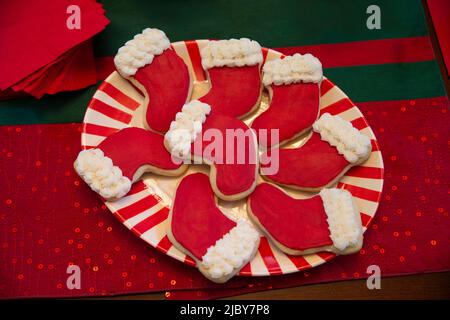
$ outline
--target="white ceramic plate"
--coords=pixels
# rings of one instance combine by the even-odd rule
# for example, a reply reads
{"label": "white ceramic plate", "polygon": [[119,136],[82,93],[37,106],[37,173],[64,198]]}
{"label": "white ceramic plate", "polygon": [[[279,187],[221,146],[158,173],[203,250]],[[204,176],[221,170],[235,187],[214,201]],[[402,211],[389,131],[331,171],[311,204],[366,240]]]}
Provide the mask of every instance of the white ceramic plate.
{"label": "white ceramic plate", "polygon": [[[175,248],[167,238],[167,218],[177,184],[182,177],[172,178],[162,177],[152,174],[146,174],[141,180],[134,184],[129,194],[117,202],[104,202],[111,211],[128,229],[152,246],[172,257],[190,265],[194,265],[193,260]],[[322,81],[320,105],[321,113],[326,112],[337,115],[352,122],[354,126],[371,138],[373,148],[371,156],[363,165],[353,168],[346,173],[336,186],[351,192],[360,209],[363,225],[365,230],[373,218],[378,207],[383,184],[383,160],[374,134],[360,111],[342,91],[328,79]],[[85,114],[81,143],[83,149],[95,147],[107,136],[123,128],[132,126],[143,127],[143,108],[140,106],[144,98],[129,82],[121,77],[117,72],[113,72],[99,87],[92,99]],[[290,273],[315,267],[333,258],[335,255],[327,252],[296,257],[287,255],[276,248],[263,236],[258,253],[252,261],[241,270],[240,275],[261,276]],[[201,63],[199,49],[206,44],[208,40],[174,42],[172,46],[185,62],[194,81],[193,99],[201,97],[209,88]],[[221,201],[219,205],[232,217],[246,215],[246,201],[228,202]],[[263,51],[265,60],[270,60],[283,55],[273,50],[264,48]],[[267,108],[268,97],[265,92],[258,114]],[[207,172],[208,168],[203,166],[191,166],[187,174],[197,170]],[[297,197],[310,197],[311,194],[286,190]],[[293,142],[292,146],[300,145],[305,139]],[[250,123],[256,114],[244,121]]]}

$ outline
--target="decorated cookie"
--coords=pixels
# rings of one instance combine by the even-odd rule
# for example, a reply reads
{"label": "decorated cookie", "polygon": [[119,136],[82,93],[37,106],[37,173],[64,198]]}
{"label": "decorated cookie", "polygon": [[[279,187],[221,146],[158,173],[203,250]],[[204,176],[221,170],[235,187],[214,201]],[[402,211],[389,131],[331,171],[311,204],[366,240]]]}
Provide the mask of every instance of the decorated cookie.
{"label": "decorated cookie", "polygon": [[[323,77],[322,66],[319,60],[310,54],[296,54],[294,55],[276,59],[266,62],[263,68],[263,83],[269,93],[270,101],[269,108],[255,119],[251,126],[258,132],[262,129],[268,130],[279,129],[279,146],[306,133],[311,127],[316,120],[319,114],[319,87]],[[259,140],[260,147],[267,148],[273,147],[276,144],[268,138],[266,142]],[[265,136],[270,137],[270,135],[258,135],[258,137]]]}
{"label": "decorated cookie", "polygon": [[166,176],[177,176],[183,173],[187,169],[187,165],[174,163],[171,156],[164,147],[163,136],[140,128],[125,128],[109,136],[99,144],[96,148],[81,151],[78,156],[74,164],[74,168],[78,174],[94,191],[98,193],[104,198],[108,200],[115,200],[120,198],[127,194],[131,187],[132,183],[136,182],[144,173],[151,172]]}
{"label": "decorated cookie", "polygon": [[[317,191],[334,184],[344,175],[347,170],[366,161],[371,152],[371,142],[369,138],[352,126],[352,124],[338,116],[333,116],[325,112],[313,125],[313,132],[310,138],[299,148],[283,148],[277,150],[279,163],[277,172],[263,177],[280,185],[307,191]],[[269,150],[268,152],[262,155],[262,168],[270,165],[270,155],[273,150]],[[263,175],[264,170],[260,171]]]}
{"label": "decorated cookie", "polygon": [[204,163],[210,165],[210,175],[211,185],[216,195],[223,200],[238,200],[244,198],[250,194],[256,185],[258,166],[257,143],[254,132],[246,126],[244,122],[235,118],[218,114],[210,114],[211,106],[194,99],[183,107],[182,112],[178,113],[165,136],[165,146],[175,157],[197,163]]}
{"label": "decorated cookie", "polygon": [[147,28],[142,33],[135,36],[119,49],[114,59],[115,65],[118,72],[142,92],[144,96],[144,124],[146,128],[159,132],[166,132],[176,113],[181,110],[182,105],[189,100],[192,86],[188,69],[185,63],[170,46],[170,42],[163,31],[156,29]]}
{"label": "decorated cookie", "polygon": [[350,254],[360,250],[363,240],[363,232],[359,210],[353,200],[350,192],[342,189],[323,189],[319,194],[307,199],[297,199],[293,198],[277,187],[268,183],[261,183],[248,198],[247,210],[250,218],[269,238],[280,250],[291,255],[303,255],[323,251],[333,252],[337,254]]}
{"label": "decorated cookie", "polygon": [[178,186],[169,215],[169,223],[168,236],[171,242],[180,250],[194,259],[197,267],[204,276],[214,282],[221,283],[225,282],[238,273],[240,269],[248,263],[256,253],[258,248],[260,235],[254,226],[248,221],[242,218],[234,221],[225,216],[217,206],[216,199],[210,185],[208,176],[202,173],[196,173],[185,176]]}
{"label": "decorated cookie", "polygon": [[213,41],[209,41],[205,47],[200,52],[202,61],[202,65],[206,72],[211,86],[209,92],[199,100],[212,106],[212,114],[219,114],[233,117],[242,118],[254,111],[259,105],[261,97],[262,86],[261,81],[260,68],[263,58],[261,48],[257,42],[244,38],[240,39],[236,39]]}

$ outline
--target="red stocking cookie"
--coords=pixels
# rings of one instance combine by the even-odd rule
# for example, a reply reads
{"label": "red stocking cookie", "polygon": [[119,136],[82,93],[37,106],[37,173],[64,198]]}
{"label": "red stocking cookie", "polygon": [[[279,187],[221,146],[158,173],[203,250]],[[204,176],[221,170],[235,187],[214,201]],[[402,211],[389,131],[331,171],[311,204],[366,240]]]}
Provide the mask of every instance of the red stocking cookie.
{"label": "red stocking cookie", "polygon": [[244,219],[240,219],[236,222],[226,217],[217,206],[215,197],[209,182],[208,176],[202,173],[196,173],[184,177],[178,186],[175,197],[170,211],[168,236],[171,242],[179,249],[194,259],[198,268],[203,275],[212,281],[219,283],[225,282],[238,273],[240,269],[248,263],[257,252],[260,237],[258,232],[251,223]]}
{"label": "red stocking cookie", "polygon": [[[368,137],[353,127],[351,123],[339,117],[325,113],[314,123],[312,136],[306,142],[302,147],[290,149],[286,148],[277,150],[279,162],[278,170],[275,174],[263,176],[266,178],[278,184],[306,191],[317,191],[321,189],[334,184],[344,175],[346,171],[352,167],[362,163],[370,156],[371,150],[371,143]],[[271,151],[262,155],[263,159],[261,162],[266,164],[261,167],[269,166],[270,162],[267,158]]]}
{"label": "red stocking cookie", "polygon": [[131,81],[144,95],[144,124],[146,128],[160,132],[166,132],[175,115],[181,108],[185,102],[189,100],[192,86],[188,69],[184,62],[170,46],[170,42],[163,31],[147,28],[142,33],[137,35],[118,50],[114,60],[117,71],[124,77]]}
{"label": "red stocking cookie", "polygon": [[349,191],[341,189],[323,189],[319,194],[307,199],[296,199],[291,197],[279,188],[267,183],[259,184],[248,200],[247,210],[250,217],[255,224],[260,227],[273,243],[284,252],[291,255],[301,255],[324,251],[329,251],[338,254],[348,254],[356,252],[361,248],[363,240],[363,233],[360,215]]}
{"label": "red stocking cookie", "polygon": [[199,100],[212,106],[212,114],[221,114],[233,117],[242,118],[249,114],[259,106],[262,88],[260,70],[260,65],[262,62],[262,53],[260,45],[255,41],[243,38],[239,40],[235,39],[215,41],[209,41],[201,51],[202,64],[207,73],[211,86],[210,91]]}
{"label": "red stocking cookie", "polygon": [[164,147],[163,140],[163,136],[140,128],[125,128],[109,136],[104,140],[94,149],[84,150],[80,152],[74,164],[74,168],[78,174],[94,191],[98,193],[104,198],[108,200],[115,200],[120,198],[127,194],[131,187],[131,184],[138,180],[144,173],[149,172],[167,176],[176,176],[182,174],[187,168],[187,166],[174,163],[171,156]]}
{"label": "red stocking cookie", "polygon": [[[275,129],[279,129],[279,146],[302,135],[308,131],[318,116],[319,112],[319,89],[322,78],[322,66],[319,60],[310,54],[296,54],[282,59],[276,59],[266,62],[263,68],[263,82],[269,92],[270,100],[269,108],[255,119],[251,125],[257,132],[262,129],[270,130]],[[268,141],[266,143],[258,142],[268,148],[274,146],[274,142]]]}
{"label": "red stocking cookie", "polygon": [[256,138],[252,130],[247,127],[244,122],[235,118],[218,114],[209,116],[210,106],[195,99],[184,106],[182,112],[177,114],[176,120],[172,122],[170,130],[165,134],[165,144],[168,150],[176,157],[183,159],[192,159],[197,163],[205,163],[211,166],[210,177],[212,187],[216,195],[223,200],[236,200],[244,198],[251,193],[256,185],[257,172],[258,168],[257,143]]}

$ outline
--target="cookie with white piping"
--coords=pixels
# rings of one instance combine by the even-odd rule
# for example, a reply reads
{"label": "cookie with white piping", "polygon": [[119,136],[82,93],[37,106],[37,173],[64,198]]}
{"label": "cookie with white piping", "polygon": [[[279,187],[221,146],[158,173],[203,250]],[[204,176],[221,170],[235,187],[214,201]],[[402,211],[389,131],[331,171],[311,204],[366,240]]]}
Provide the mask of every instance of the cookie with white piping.
{"label": "cookie with white piping", "polygon": [[223,200],[232,201],[242,199],[249,195],[255,187],[259,168],[256,137],[253,131],[242,121],[233,117],[217,114],[211,114],[211,106],[196,100],[194,100],[184,106],[181,112],[177,114],[175,119],[172,123],[170,129],[165,136],[165,146],[173,156],[197,164],[206,164],[210,166],[210,177],[211,185],[216,195]]}
{"label": "cookie with white piping", "polygon": [[[322,64],[317,58],[310,54],[301,55],[297,53],[292,56],[274,59],[266,62],[263,67],[263,82],[265,87],[269,93],[270,102],[267,110],[258,116],[250,126],[258,132],[263,129],[268,130],[279,129],[279,140],[278,145],[283,145],[308,132],[313,124],[317,119],[319,114],[320,86],[323,77]],[[265,142],[259,141],[260,147],[269,148],[276,146],[275,142],[269,141]]]}
{"label": "cookie with white piping", "polygon": [[165,176],[176,176],[180,175],[186,171],[188,166],[184,164],[174,162],[169,152],[165,149],[162,135],[140,128],[131,127],[125,128],[109,136],[105,139],[95,148],[81,151],[74,163],[75,170],[78,174],[91,188],[105,199],[112,201],[116,200],[126,195],[129,191],[132,184],[138,180],[145,173],[150,172]]}
{"label": "cookie with white piping", "polygon": [[225,216],[217,206],[217,200],[210,186],[208,176],[202,173],[194,173],[184,177],[179,184],[169,214],[168,238],[180,250],[193,258],[199,271],[207,278],[214,282],[223,283],[227,281],[240,271],[254,256],[258,250],[260,235],[256,228],[248,220],[241,218],[235,221]]}
{"label": "cookie with white piping", "polygon": [[180,111],[182,106],[190,99],[192,88],[192,81],[187,66],[181,57],[171,48],[169,40],[163,31],[157,29],[145,28],[143,32],[134,36],[134,38],[126,42],[118,51],[114,59],[115,66],[120,75],[127,79],[137,88],[141,91],[144,96],[144,100],[143,104],[144,108],[144,126],[148,129],[163,133],[167,131],[176,113]]}
{"label": "cookie with white piping", "polygon": [[342,189],[324,189],[318,194],[306,199],[295,199],[278,187],[268,183],[263,183],[258,185],[248,199],[247,206],[247,211],[250,218],[269,238],[281,251],[291,255],[304,255],[324,251],[331,252],[342,255],[358,252],[362,246],[363,240],[363,232],[360,214],[350,192]]}
{"label": "cookie with white piping", "polygon": [[[297,148],[281,148],[276,150],[278,153],[278,170],[270,175],[264,175],[264,170],[260,170],[264,178],[279,185],[285,186],[305,191],[315,192],[327,187],[334,185],[351,167],[364,163],[370,156],[372,148],[370,138],[366,135],[355,128],[350,122],[345,120],[338,116],[333,116],[325,112],[313,125],[313,130],[312,134],[304,144]],[[271,153],[274,149],[262,154],[261,167],[270,166]]]}
{"label": "cookie with white piping", "polygon": [[202,65],[207,74],[207,77],[210,83],[210,90],[202,97],[199,100],[211,106],[213,115],[218,114],[239,118],[243,118],[257,109],[260,103],[262,90],[262,86],[260,69],[263,59],[261,47],[258,42],[246,38],[236,39],[209,41],[200,51]]}

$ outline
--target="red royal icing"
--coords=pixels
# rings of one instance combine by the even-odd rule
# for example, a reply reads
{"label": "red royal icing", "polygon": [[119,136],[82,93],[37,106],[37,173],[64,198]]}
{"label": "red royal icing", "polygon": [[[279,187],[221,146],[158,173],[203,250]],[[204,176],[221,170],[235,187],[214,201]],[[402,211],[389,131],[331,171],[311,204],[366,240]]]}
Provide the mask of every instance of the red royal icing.
{"label": "red royal icing", "polygon": [[[279,168],[276,174],[267,177],[276,182],[287,185],[292,185],[304,188],[316,188],[324,186],[337,177],[349,164],[345,158],[339,154],[336,148],[331,146],[328,142],[322,141],[319,134],[314,132],[311,137],[302,147],[290,149],[285,148],[279,149]],[[270,166],[269,164],[264,164],[267,158],[267,154],[263,154],[261,162],[261,167]]]}
{"label": "red royal icing", "polygon": [[172,161],[170,153],[165,149],[163,141],[164,139],[162,135],[145,130],[141,128],[134,128],[125,128],[109,136],[99,144],[98,148],[102,150],[106,156],[112,159],[114,165],[119,167],[122,171],[123,175],[127,177],[131,180],[138,168],[144,165],[148,164],[164,170],[177,170],[182,164],[176,164]]}
{"label": "red royal icing", "polygon": [[235,222],[227,218],[218,208],[216,204],[214,194],[210,184],[208,176],[202,173],[196,173],[184,177],[177,188],[172,210],[171,231],[177,242],[194,255],[199,261],[204,256],[208,248],[212,246],[235,226]]}
{"label": "red royal icing", "polygon": [[188,97],[190,84],[190,79],[188,69],[183,60],[171,49],[167,49],[160,55],[155,56],[151,63],[139,69],[134,76],[137,81],[144,86],[149,97],[149,105],[147,109],[146,118],[147,123],[151,129],[161,132],[168,131],[171,121],[175,118],[175,114],[181,110]]}
{"label": "red royal icing", "polygon": [[[202,135],[197,138],[191,146],[192,154],[199,156],[206,156],[205,150],[210,149],[215,145],[218,147],[213,155],[222,160],[217,161],[217,158],[213,161],[210,157],[205,157],[209,160],[214,162],[216,170],[216,181],[217,187],[224,195],[232,195],[244,192],[252,187],[256,179],[256,166],[257,158],[255,140],[246,138],[244,143],[239,143],[239,139],[227,140],[227,129],[233,129],[250,134],[250,130],[246,124],[238,119],[222,115],[208,115],[202,129]],[[210,129],[215,129],[223,137],[222,141],[211,139],[207,136]],[[246,155],[239,163],[239,155]],[[195,145],[201,145],[200,148]],[[227,155],[229,160],[227,162]]]}
{"label": "red royal icing", "polygon": [[328,227],[327,218],[323,205],[322,198],[318,195],[308,199],[295,199],[286,194],[278,188],[267,183],[264,183],[257,186],[254,192],[250,195],[249,202],[252,212],[258,219],[262,225],[272,237],[283,245],[291,249],[298,250],[303,250],[331,245],[332,243]]}
{"label": "red royal icing", "polygon": [[[296,83],[288,85],[272,85],[272,96],[269,109],[257,117],[253,122],[251,126],[258,132],[259,129],[279,129],[279,142],[291,139],[296,135],[305,130],[311,127],[318,116],[319,110],[319,86],[315,83]],[[270,146],[273,144],[268,141],[267,145]],[[268,137],[270,140],[270,133]]]}
{"label": "red royal icing", "polygon": [[211,83],[211,88],[209,92],[199,100],[212,106],[212,114],[221,114],[233,117],[240,117],[250,112],[258,101],[261,93],[261,78],[258,64],[253,66],[233,67],[217,67],[208,69],[209,78]]}

